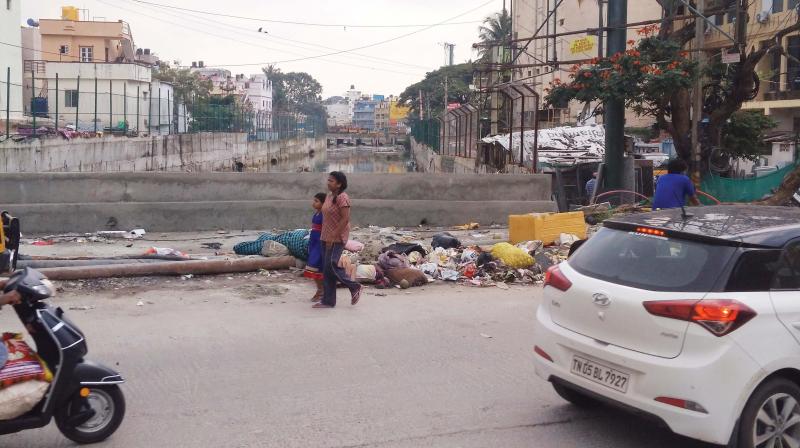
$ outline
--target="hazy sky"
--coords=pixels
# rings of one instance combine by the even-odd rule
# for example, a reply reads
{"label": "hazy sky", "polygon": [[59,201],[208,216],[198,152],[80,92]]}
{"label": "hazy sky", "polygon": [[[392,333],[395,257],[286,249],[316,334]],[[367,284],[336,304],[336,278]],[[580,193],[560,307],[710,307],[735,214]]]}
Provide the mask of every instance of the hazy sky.
{"label": "hazy sky", "polygon": [[[455,63],[476,58],[470,44],[476,41],[481,18],[503,9],[503,0],[232,0],[146,0],[156,4],[257,19],[249,20],[184,11],[139,3],[133,0],[23,0],[22,22],[29,18],[59,18],[61,5],[70,5],[89,10],[89,17],[104,20],[124,20],[130,24],[136,47],[152,49],[162,59],[188,65],[193,61],[203,60],[207,66],[222,66],[236,73],[257,73],[265,63],[274,62],[284,71],[307,71],[322,83],[325,96],[340,95],[353,84],[364,93],[399,94],[407,86],[423,78],[425,73],[441,66],[446,61],[442,42],[455,43]],[[341,25],[430,25],[448,21],[462,23],[446,26],[389,28],[325,27],[268,22],[263,19],[281,22],[299,22]],[[367,46],[413,32],[417,33],[393,41],[349,53],[294,62],[290,60]],[[268,33],[258,33],[259,27]]]}

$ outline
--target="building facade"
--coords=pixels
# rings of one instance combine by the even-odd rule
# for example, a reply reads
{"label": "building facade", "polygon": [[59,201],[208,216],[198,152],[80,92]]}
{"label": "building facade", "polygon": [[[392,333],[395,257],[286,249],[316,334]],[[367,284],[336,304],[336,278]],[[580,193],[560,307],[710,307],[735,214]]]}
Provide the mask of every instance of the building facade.
{"label": "building facade", "polygon": [[370,131],[375,130],[376,125],[375,116],[377,103],[370,99],[360,99],[355,101],[354,105],[353,122],[354,126]]}
{"label": "building facade", "polygon": [[67,20],[63,19],[42,19],[39,26],[42,45],[42,60],[54,62],[60,61],[67,62],[136,62],[136,50],[129,25],[123,21],[110,22],[100,21],[85,21]]}
{"label": "building facade", "polygon": [[375,113],[375,130],[382,131],[388,131],[390,126],[390,115],[391,103],[388,99],[383,99],[376,102]]}
{"label": "building facade", "polygon": [[[532,40],[517,58],[515,64],[524,66],[513,71],[513,81],[524,80],[533,84],[538,94],[543,98],[545,94],[544,90],[556,79],[567,80],[571,66],[577,62],[605,55],[600,52],[601,46],[597,35],[578,34],[549,39],[540,39]],[[553,2],[546,0],[512,0],[511,7],[513,18],[513,27],[512,31],[514,39],[523,39],[532,36],[541,25],[540,35],[547,35],[592,28],[597,29],[600,23],[600,12],[597,0],[562,0],[555,13],[547,20]],[[540,105],[539,119],[542,126],[555,126],[569,124],[590,124],[595,120],[586,113],[594,109],[578,102],[572,102],[565,109],[548,109]],[[661,8],[656,0],[637,0],[628,2],[627,22],[636,22],[661,18]],[[643,127],[651,125],[654,121],[649,117],[639,117],[629,110],[626,114],[626,127]],[[636,29],[631,27],[628,31],[628,39],[637,39]],[[558,67],[545,66],[541,62],[558,60]],[[601,48],[606,48],[604,35]],[[524,47],[526,42],[517,43],[520,47]]]}
{"label": "building facade", "polygon": [[[45,85],[47,115],[56,120],[60,127],[75,126],[78,130],[95,132],[127,129],[130,134],[152,135],[179,132],[178,119],[186,114],[182,104],[176,107],[172,85],[152,80],[150,66],[132,63],[42,62],[37,78]],[[56,75],[58,75],[58,86],[56,90]]]}
{"label": "building facade", "polygon": [[[773,118],[778,124],[776,131],[800,133],[800,64],[796,62],[800,55],[800,32],[795,31],[786,35],[781,43],[791,58],[776,52],[762,58],[755,72],[759,74],[761,84],[756,98],[743,104],[742,109],[758,110]],[[760,2],[751,2],[748,14],[750,18],[747,31],[749,48],[758,47],[771,38],[780,30],[796,22],[798,0],[765,0]],[[728,51],[731,46],[730,40],[717,30],[708,29],[705,46],[716,50],[711,50],[708,55],[721,51]],[[734,35],[734,17],[726,15],[715,16],[717,25],[729,34]]]}
{"label": "building facade", "polygon": [[19,119],[23,116],[22,74],[23,70],[22,63],[22,38],[20,25],[21,17],[21,4],[23,0],[6,0],[0,4],[0,41],[9,45],[0,45],[0,120],[4,126],[0,130],[4,135],[6,116],[13,120]]}
{"label": "building facade", "polygon": [[327,122],[329,126],[347,126],[352,124],[352,116],[350,113],[351,107],[350,103],[345,100],[344,101],[325,105],[328,116]]}

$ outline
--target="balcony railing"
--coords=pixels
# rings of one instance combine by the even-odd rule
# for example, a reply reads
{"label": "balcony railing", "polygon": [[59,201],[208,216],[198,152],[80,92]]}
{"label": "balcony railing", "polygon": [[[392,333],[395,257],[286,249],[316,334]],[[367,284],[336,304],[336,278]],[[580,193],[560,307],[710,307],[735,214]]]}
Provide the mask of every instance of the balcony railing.
{"label": "balcony railing", "polygon": [[46,61],[40,60],[24,60],[23,67],[24,73],[28,74],[32,73],[39,74],[44,74],[46,71]]}

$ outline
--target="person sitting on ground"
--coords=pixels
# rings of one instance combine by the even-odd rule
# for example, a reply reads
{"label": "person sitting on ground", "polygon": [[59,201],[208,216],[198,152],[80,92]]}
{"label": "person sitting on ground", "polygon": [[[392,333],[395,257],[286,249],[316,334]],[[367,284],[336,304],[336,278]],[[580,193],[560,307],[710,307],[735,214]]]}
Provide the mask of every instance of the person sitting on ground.
{"label": "person sitting on ground", "polygon": [[314,280],[317,288],[315,295],[312,298],[312,302],[319,302],[323,294],[323,285],[322,262],[324,249],[320,238],[322,229],[323,220],[322,207],[327,197],[326,193],[317,193],[314,197],[312,204],[315,213],[312,217],[312,225],[309,238],[308,257],[304,276]]}
{"label": "person sitting on ground", "polygon": [[668,173],[659,177],[657,184],[652,206],[653,209],[663,209],[680,208],[685,205],[687,196],[692,205],[700,205],[694,185],[691,181],[684,173],[688,168],[686,163],[681,159],[672,159],[668,165]]}

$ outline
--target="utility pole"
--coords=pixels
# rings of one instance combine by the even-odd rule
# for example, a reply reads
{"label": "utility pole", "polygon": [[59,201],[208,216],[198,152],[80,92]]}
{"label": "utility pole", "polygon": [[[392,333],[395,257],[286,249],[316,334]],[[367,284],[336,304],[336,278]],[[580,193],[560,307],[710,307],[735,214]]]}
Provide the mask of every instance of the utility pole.
{"label": "utility pole", "polygon": [[[618,189],[622,187],[623,181],[624,155],[625,148],[624,141],[624,131],[625,109],[624,101],[620,99],[611,99],[605,102],[605,161],[606,171],[603,175],[606,189]],[[624,52],[626,47],[627,27],[627,0],[608,0],[607,17],[608,30],[607,56],[611,58],[614,54]]]}
{"label": "utility pole", "polygon": [[603,30],[604,26],[603,13],[603,6],[606,0],[597,0],[598,4],[598,57],[602,58],[604,54],[604,37]]}
{"label": "utility pole", "polygon": [[[445,76],[444,81],[444,106],[442,118],[443,131],[442,132],[443,138],[442,145],[448,143],[447,140],[448,123],[447,119],[448,107],[448,78],[449,77]],[[449,151],[449,143],[447,148]]]}
{"label": "utility pole", "polygon": [[702,50],[704,47],[705,33],[704,6],[705,0],[697,0],[696,4],[698,16],[695,20],[696,29],[695,34],[696,60],[698,64],[698,74],[693,91],[692,122],[691,145],[691,177],[694,184],[698,185],[700,181],[701,150],[700,133],[701,124],[703,117],[703,99],[702,90],[703,82],[701,74],[704,62],[704,54]]}

